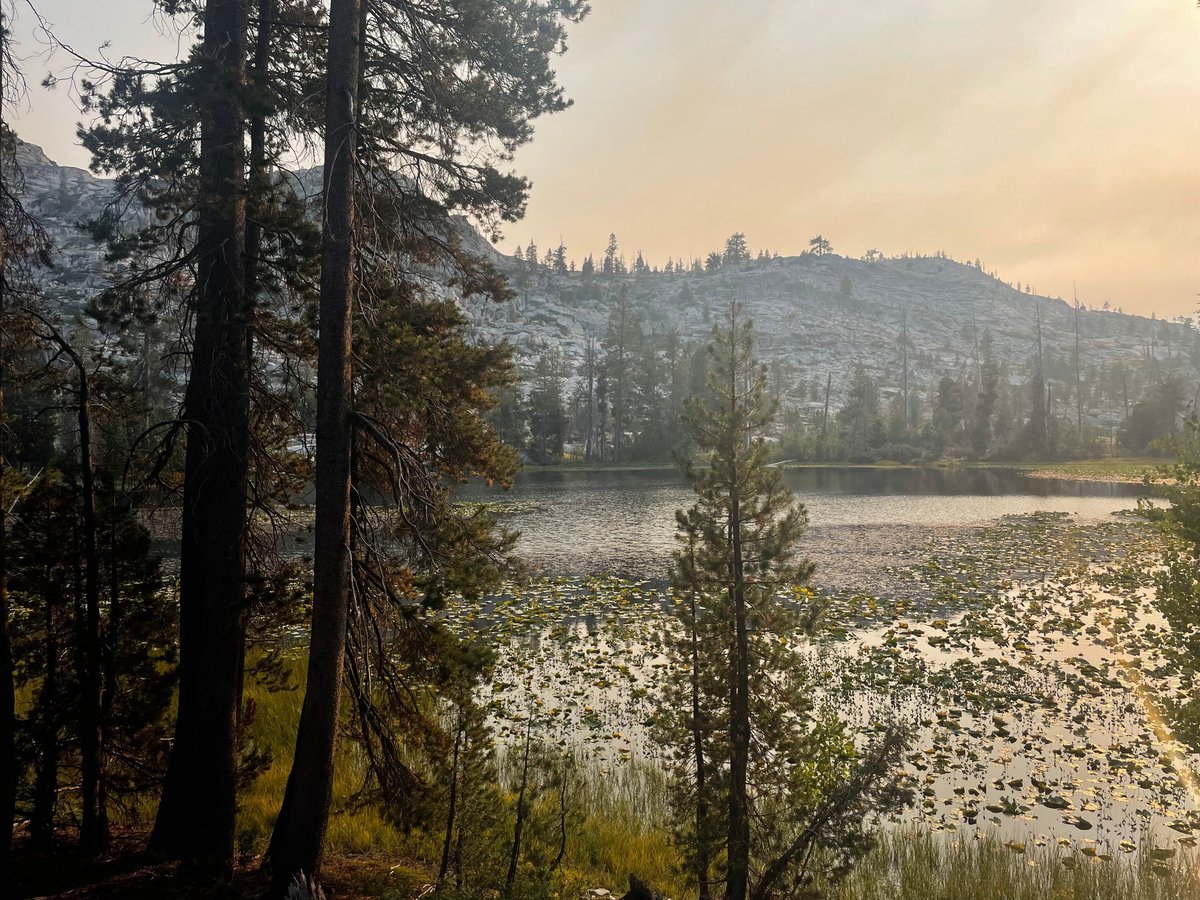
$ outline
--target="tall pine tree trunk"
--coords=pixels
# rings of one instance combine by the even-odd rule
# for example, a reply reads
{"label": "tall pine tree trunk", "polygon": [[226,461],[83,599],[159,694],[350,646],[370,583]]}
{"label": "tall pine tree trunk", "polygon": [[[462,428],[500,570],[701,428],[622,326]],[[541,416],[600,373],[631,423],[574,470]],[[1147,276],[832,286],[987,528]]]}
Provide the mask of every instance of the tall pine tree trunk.
{"label": "tall pine tree trunk", "polygon": [[[707,768],[704,748],[701,703],[701,689],[700,646],[698,630],[697,590],[693,587],[689,596],[690,607],[691,681],[692,728],[696,795],[695,815],[696,823],[696,873],[699,900],[708,900],[710,894],[709,881],[709,867],[712,855],[708,843],[708,825]],[[694,572],[694,543],[689,549],[693,557],[692,564]]]}
{"label": "tall pine tree trunk", "polygon": [[249,430],[249,401],[244,249],[246,208],[243,94],[246,48],[246,0],[209,0],[205,7],[202,59],[208,96],[202,106],[195,326],[190,376],[183,406],[188,431],[181,537],[180,600],[180,687],[175,737],[151,845],[154,850],[189,861],[209,875],[225,881],[231,874],[236,803],[236,750],[245,632],[244,566]]}
{"label": "tall pine tree trunk", "polygon": [[107,816],[103,809],[105,764],[102,728],[103,683],[102,676],[103,651],[100,615],[100,581],[95,477],[92,452],[89,380],[82,359],[63,337],[52,329],[56,342],[70,358],[77,371],[78,379],[77,413],[82,511],[84,571],[84,619],[81,635],[82,676],[80,686],[79,728],[81,771],[81,805],[80,848],[86,854],[95,855],[105,851],[108,843]]}
{"label": "tall pine tree trunk", "polygon": [[352,457],[351,319],[354,284],[354,194],[357,108],[363,16],[362,0],[335,0],[331,3],[325,115],[325,179],[318,365],[316,448],[316,515],[314,545],[314,592],[306,690],[298,731],[293,765],[269,851],[275,894],[281,897],[294,873],[319,876],[332,793],[334,756],[347,627],[350,578],[351,461]]}
{"label": "tall pine tree trunk", "polygon": [[9,622],[8,569],[7,495],[5,489],[7,473],[6,450],[3,439],[6,415],[4,396],[7,350],[3,342],[4,331],[3,322],[6,311],[6,268],[8,248],[0,245],[0,861],[7,856],[11,848],[17,784],[17,763],[15,743],[15,674]]}
{"label": "tall pine tree trunk", "polygon": [[459,757],[465,729],[463,721],[463,714],[460,708],[457,722],[453,747],[450,786],[446,824],[440,864],[436,883],[441,884],[448,873],[457,811],[457,799],[459,783]]}
{"label": "tall pine tree trunk", "polygon": [[[57,804],[59,737],[57,709],[58,703],[58,656],[59,652],[54,611],[62,601],[62,596],[48,591],[44,599],[43,625],[45,632],[43,675],[36,714],[40,720],[36,729],[36,757],[32,813],[29,827],[31,848],[41,850],[52,849],[54,841],[54,820]],[[47,519],[51,514],[48,506],[46,513]],[[51,579],[47,578],[46,583],[51,584]]]}
{"label": "tall pine tree trunk", "polygon": [[270,52],[274,23],[274,0],[259,0],[257,11],[258,20],[251,82],[253,89],[253,109],[249,123],[249,161],[248,182],[250,195],[246,220],[245,282],[248,316],[251,326],[247,330],[247,353],[252,355],[254,342],[253,317],[258,299],[263,238],[263,220],[266,210],[266,195],[269,185],[269,173],[267,169],[266,126],[268,102]]}
{"label": "tall pine tree trunk", "polygon": [[[740,487],[741,475],[738,459],[743,429],[730,427],[730,442],[727,448],[730,475],[729,518],[728,524],[732,567],[729,593],[734,621],[730,723],[730,777],[727,880],[726,900],[746,900],[749,888],[750,824],[748,790],[747,786],[750,742],[749,689],[749,653],[741,521]],[[731,407],[729,420],[732,426],[738,414],[738,323],[735,312],[731,322],[730,350],[731,354],[729,393]]]}
{"label": "tall pine tree trunk", "polygon": [[[124,623],[123,616],[124,612],[121,591],[121,575],[117,544],[117,524],[119,512],[119,502],[115,479],[111,486],[111,492],[108,529],[108,592],[109,604],[108,617],[103,637],[103,665],[104,679],[101,710],[101,740],[106,754],[110,751],[114,728],[114,712],[118,686],[118,680],[116,652]],[[102,833],[110,835],[107,804],[107,779],[101,782],[101,792],[99,806]]]}
{"label": "tall pine tree trunk", "polygon": [[748,790],[747,786],[750,736],[748,684],[748,638],[746,603],[740,530],[740,506],[736,484],[731,490],[730,529],[733,552],[733,581],[730,592],[734,617],[734,636],[732,676],[730,735],[731,743],[727,885],[726,900],[746,900],[749,884],[750,828]]}
{"label": "tall pine tree trunk", "polygon": [[80,482],[82,572],[77,572],[76,655],[79,681],[78,730],[80,761],[80,848],[86,855],[96,855],[106,851],[108,844],[107,816],[104,808],[105,748],[102,722],[104,650],[101,629],[100,596],[101,592],[95,476],[92,447],[90,381],[83,359],[58,328],[34,311],[33,316],[48,329],[43,336],[68,358],[77,375],[76,413]]}

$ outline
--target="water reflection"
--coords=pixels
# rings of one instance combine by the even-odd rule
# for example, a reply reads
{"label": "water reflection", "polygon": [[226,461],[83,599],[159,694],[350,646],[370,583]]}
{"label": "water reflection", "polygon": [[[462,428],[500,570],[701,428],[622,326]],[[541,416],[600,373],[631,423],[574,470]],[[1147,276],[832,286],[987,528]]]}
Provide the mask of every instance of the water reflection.
{"label": "water reflection", "polygon": [[[808,509],[811,527],[804,551],[817,562],[822,581],[861,577],[887,563],[895,554],[925,542],[931,530],[984,525],[1006,515],[1025,515],[1040,511],[1068,513],[1076,522],[1095,522],[1132,507],[1146,489],[1139,485],[1030,478],[1021,471],[997,468],[919,469],[810,467],[785,470],[784,480]],[[674,513],[694,499],[686,482],[673,469],[578,472],[553,470],[522,473],[507,496],[476,485],[464,493],[467,500],[501,500],[518,510],[502,518],[523,533],[517,550],[537,568],[554,575],[615,574],[627,577],[662,578],[675,548]]]}

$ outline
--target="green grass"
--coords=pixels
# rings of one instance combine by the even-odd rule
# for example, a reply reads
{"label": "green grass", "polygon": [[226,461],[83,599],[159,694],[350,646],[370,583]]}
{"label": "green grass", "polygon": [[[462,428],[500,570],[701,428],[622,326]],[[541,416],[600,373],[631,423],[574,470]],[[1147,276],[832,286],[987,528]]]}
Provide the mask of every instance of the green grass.
{"label": "green grass", "polygon": [[1166,463],[1166,459],[1147,457],[1107,457],[1087,460],[1006,462],[968,462],[944,459],[933,462],[913,463],[902,463],[886,460],[869,463],[823,462],[787,462],[780,464],[785,468],[931,469],[936,468],[997,468],[1021,471],[1033,477],[1088,481],[1140,483],[1145,475]]}
{"label": "green grass", "polygon": [[1128,482],[1140,483],[1145,475],[1165,464],[1168,460],[1149,457],[1109,457],[1099,459],[1053,462],[1041,462],[994,464],[1001,467],[1024,470],[1034,477],[1089,481]]}
{"label": "green grass", "polygon": [[990,837],[953,836],[905,829],[887,833],[845,880],[828,888],[825,896],[839,900],[1073,900],[1193,900],[1200,897],[1200,862],[1195,851],[1183,851],[1167,862],[1157,861],[1147,849],[1128,856],[1115,850],[1116,857],[1108,861],[1053,844],[1044,847],[1009,845]]}
{"label": "green grass", "polygon": [[[292,690],[269,690],[248,678],[245,697],[255,708],[250,734],[255,746],[270,753],[272,765],[239,796],[238,828],[240,849],[245,855],[264,852],[282,800],[293,757],[295,735],[303,699],[305,668],[303,658],[297,657],[288,662]],[[329,852],[338,855],[359,855],[372,854],[400,856],[407,850],[404,838],[385,818],[381,810],[352,802],[355,793],[362,785],[367,772],[366,762],[353,741],[341,740],[336,755],[332,813],[328,832]]]}
{"label": "green grass", "polygon": [[[580,756],[572,783],[567,851],[559,871],[535,895],[573,897],[593,886],[622,887],[631,871],[669,890],[672,897],[684,897],[683,884],[677,879],[674,850],[665,829],[666,785],[662,772],[650,763],[629,764],[604,770]],[[434,879],[441,847],[441,833],[437,825],[404,833],[391,824],[379,808],[351,802],[367,773],[367,764],[352,741],[340,740],[336,759],[334,797],[328,835],[328,855],[344,881],[355,866],[371,872],[369,893],[380,896],[412,896],[406,890]],[[246,860],[265,851],[282,798],[292,760],[294,738],[303,697],[304,661],[298,657],[288,663],[294,690],[271,691],[248,681],[245,698],[255,704],[251,735],[256,747],[270,751],[272,764],[239,798],[239,851]],[[514,762],[500,753],[503,808],[485,856],[506,862],[516,796]],[[547,791],[534,815],[543,822],[556,822],[558,795]],[[526,872],[526,880],[537,881],[537,872]],[[556,840],[556,831],[545,840]]]}
{"label": "green grass", "polygon": [[[1200,850],[1182,848],[1163,861],[1146,845],[1129,855],[1113,849],[1110,861],[1086,854],[1078,847],[1011,845],[985,835],[938,833],[908,827],[888,829],[843,882],[816,885],[821,896],[836,900],[1195,900],[1200,897]],[[588,888],[605,887],[620,895],[631,871],[676,900],[695,897],[679,873],[678,856],[666,830],[668,785],[662,771],[649,761],[604,767],[578,755],[570,798],[567,855],[552,877],[526,866],[512,898],[575,898]],[[333,809],[328,836],[326,881],[340,896],[406,899],[417,895],[435,874],[440,838],[435,829],[402,833],[375,807],[350,803],[367,770],[354,743],[342,740],[337,755]],[[288,663],[296,689],[275,692],[249,681],[245,698],[254,703],[253,742],[272,753],[272,765],[240,796],[239,853],[249,867],[266,846],[286,783],[303,694],[304,662],[299,656]],[[517,759],[500,752],[501,808],[484,855],[502,868],[511,836]],[[542,843],[556,839],[558,794],[548,790],[537,802],[534,818],[543,821]],[[138,807],[149,817],[154,797]]]}
{"label": "green grass", "polygon": [[[1184,847],[1168,861],[1155,860],[1147,847],[1129,855],[1116,851],[1108,861],[1053,844],[1017,850],[991,837],[940,834],[909,828],[887,830],[844,882],[820,886],[823,896],[840,900],[1191,900],[1200,897],[1200,856]],[[521,897],[575,897],[588,888],[605,887],[620,894],[631,871],[676,900],[695,896],[679,873],[677,854],[667,834],[667,784],[661,771],[651,763],[634,763],[604,769],[580,757],[570,801],[571,814],[566,859],[552,878],[541,878],[536,871],[524,870]],[[408,897],[436,872],[437,833],[399,833],[377,810],[347,805],[366,768],[350,741],[342,741],[339,748],[333,813],[329,833],[329,854],[340,881],[372,896]],[[256,701],[254,739],[274,753],[274,763],[243,797],[239,825],[259,852],[264,847],[281,799],[291,759],[291,744],[302,698],[302,691],[270,692],[251,687],[247,694]],[[511,805],[515,800],[515,759],[500,755],[505,807],[486,855],[503,860],[511,832]],[[553,823],[557,814],[557,795],[547,792],[534,816]],[[298,683],[303,675],[299,660],[295,662]]]}

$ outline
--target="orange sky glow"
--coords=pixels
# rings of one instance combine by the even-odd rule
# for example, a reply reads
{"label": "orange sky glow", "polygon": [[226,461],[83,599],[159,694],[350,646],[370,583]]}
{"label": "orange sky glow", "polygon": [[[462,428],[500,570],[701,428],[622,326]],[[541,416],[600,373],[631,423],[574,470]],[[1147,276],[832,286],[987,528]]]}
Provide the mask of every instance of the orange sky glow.
{"label": "orange sky glow", "polygon": [[[563,241],[574,258],[602,253],[610,230],[631,261],[640,248],[652,266],[718,249],[733,231],[745,232],[751,248],[797,254],[820,232],[843,254],[945,251],[958,259],[980,259],[1007,281],[1031,283],[1039,293],[1070,298],[1074,282],[1084,303],[1174,317],[1195,311],[1200,282],[1200,10],[1190,0],[767,0],[593,0],[593,13],[571,31],[570,49],[556,66],[574,108],[538,123],[534,143],[520,152],[514,165],[535,182],[526,220],[506,228],[501,251],[535,240],[542,249]],[[147,0],[41,0],[41,12],[84,52],[110,40],[113,54],[159,55],[174,47],[155,27]],[[46,67],[36,57],[28,64],[32,94],[14,127],[61,163],[84,166],[88,159],[73,137],[79,114],[63,89],[48,94],[36,85]]]}

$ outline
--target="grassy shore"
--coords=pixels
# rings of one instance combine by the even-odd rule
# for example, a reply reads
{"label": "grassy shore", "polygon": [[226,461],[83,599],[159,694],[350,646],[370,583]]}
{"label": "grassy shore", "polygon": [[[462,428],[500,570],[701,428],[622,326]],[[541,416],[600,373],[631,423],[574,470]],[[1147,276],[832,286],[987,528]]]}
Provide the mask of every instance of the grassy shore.
{"label": "grassy shore", "polygon": [[[1200,856],[1195,848],[1156,852],[1145,846],[1128,853],[1106,845],[1065,847],[1043,839],[1006,843],[982,830],[940,834],[915,826],[885,826],[878,841],[842,882],[814,885],[819,896],[839,900],[1043,900],[1192,900],[1200,896]],[[571,822],[563,865],[551,875],[527,866],[510,900],[574,900],[591,888],[603,887],[620,896],[631,871],[676,900],[695,897],[680,872],[678,855],[666,835],[667,786],[658,768],[647,762],[631,762],[603,773],[581,758],[577,792],[571,802]],[[351,741],[340,742],[325,880],[339,898],[405,900],[419,896],[436,877],[439,838],[434,829],[402,831],[378,807],[353,802],[366,772],[365,762]],[[254,701],[253,741],[272,755],[272,764],[242,795],[238,824],[238,867],[229,897],[258,897],[265,883],[259,868],[291,763],[292,741],[302,698],[303,667],[298,657],[290,664],[295,689],[279,691],[248,684],[247,699]],[[115,858],[96,862],[45,857],[41,873],[37,857],[21,860],[23,886],[38,885],[37,895],[72,897],[151,898],[208,896],[173,882],[174,866],[140,856],[139,847],[149,825],[153,802],[149,797],[137,815],[120,823],[120,850]],[[511,792],[504,792],[487,856],[504,857],[511,828]],[[434,895],[464,899],[478,894],[450,890]]]}
{"label": "grassy shore", "polygon": [[[858,469],[951,469],[970,468],[1015,470],[1036,478],[1125,483],[1141,483],[1145,476],[1164,464],[1168,460],[1151,457],[1104,457],[1094,459],[1061,461],[975,462],[948,459],[921,463],[904,463],[886,460],[868,463],[856,463],[832,461],[821,462],[785,460],[774,464],[787,469],[853,468]],[[578,461],[549,465],[523,465],[522,472],[607,472],[672,470],[676,467],[670,463],[601,464]]]}
{"label": "grassy shore", "polygon": [[1145,477],[1167,463],[1167,459],[1147,457],[1114,457],[1086,460],[1003,464],[1005,468],[1018,469],[1027,473],[1030,477],[1082,481],[1141,483]]}

